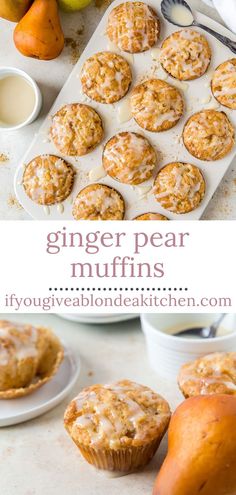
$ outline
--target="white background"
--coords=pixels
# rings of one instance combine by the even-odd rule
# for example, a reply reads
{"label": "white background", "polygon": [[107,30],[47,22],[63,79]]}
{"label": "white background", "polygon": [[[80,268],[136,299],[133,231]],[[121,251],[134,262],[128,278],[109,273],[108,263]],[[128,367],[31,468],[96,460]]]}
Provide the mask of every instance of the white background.
{"label": "white background", "polygon": [[[15,308],[4,307],[4,295],[14,293],[19,297],[48,297],[53,293],[58,297],[74,297],[79,295],[81,291],[74,292],[68,291],[50,292],[49,287],[56,288],[65,287],[93,288],[124,287],[133,288],[188,288],[187,292],[170,292],[174,297],[232,297],[232,305],[226,312],[236,311],[236,305],[234,296],[235,276],[235,227],[234,222],[123,222],[18,222],[0,222],[1,233],[0,254],[0,274],[1,278],[0,295],[0,310],[8,313]],[[190,232],[190,236],[187,240],[185,248],[178,248],[154,247],[149,244],[141,250],[140,254],[135,256],[135,262],[164,263],[165,274],[164,278],[105,278],[80,279],[71,278],[71,263],[81,262],[100,263],[110,263],[115,256],[133,256],[133,240],[135,232],[144,232],[149,236],[156,231],[161,232],[164,237],[167,232]],[[63,225],[70,232],[82,232],[84,236],[89,232],[126,232],[127,234],[121,248],[101,248],[98,254],[86,254],[84,248],[63,248],[59,254],[54,255],[46,253],[47,236],[50,231],[62,230]],[[160,312],[178,311],[187,312],[216,312],[220,307],[205,308],[199,307],[189,308],[160,308]],[[63,305],[59,308],[52,308],[52,312],[99,312],[104,313],[104,307],[94,308],[69,308]],[[124,312],[157,312],[157,308],[131,308],[124,308]],[[119,295],[119,290],[115,292],[94,292],[96,296],[104,296]],[[120,307],[105,308],[105,312],[122,312]],[[43,311],[39,308],[24,307],[20,311]],[[138,293],[128,291],[124,295],[132,297]],[[165,296],[166,292],[160,291],[156,296]],[[145,295],[151,294],[146,291]]]}

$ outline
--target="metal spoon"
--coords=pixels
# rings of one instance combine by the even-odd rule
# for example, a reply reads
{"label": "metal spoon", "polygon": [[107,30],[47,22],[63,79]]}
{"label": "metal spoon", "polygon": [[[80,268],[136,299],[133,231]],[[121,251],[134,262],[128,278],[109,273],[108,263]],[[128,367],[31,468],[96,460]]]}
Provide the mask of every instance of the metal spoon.
{"label": "metal spoon", "polygon": [[[230,49],[234,53],[236,53],[236,42],[225,36],[224,36],[208,27],[197,22],[194,18],[193,13],[190,7],[185,0],[162,0],[161,5],[161,10],[163,15],[166,20],[175,25],[183,27],[195,26],[205,30],[216,38]],[[191,17],[192,21],[188,24],[177,22],[173,19],[173,8],[177,6],[181,6],[186,9],[191,13]]]}
{"label": "metal spoon", "polygon": [[224,312],[217,320],[208,327],[199,327],[187,329],[175,333],[172,335],[178,336],[182,336],[189,335],[196,336],[202,338],[213,338],[215,337],[220,324],[223,319],[226,315]]}

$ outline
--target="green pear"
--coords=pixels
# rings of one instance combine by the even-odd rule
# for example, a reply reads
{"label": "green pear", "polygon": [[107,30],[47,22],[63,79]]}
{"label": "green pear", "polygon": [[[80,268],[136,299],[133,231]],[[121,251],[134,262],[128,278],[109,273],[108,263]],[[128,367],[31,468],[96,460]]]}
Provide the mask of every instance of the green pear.
{"label": "green pear", "polygon": [[58,0],[58,3],[61,9],[65,12],[72,12],[80,10],[84,8],[90,4],[92,0]]}

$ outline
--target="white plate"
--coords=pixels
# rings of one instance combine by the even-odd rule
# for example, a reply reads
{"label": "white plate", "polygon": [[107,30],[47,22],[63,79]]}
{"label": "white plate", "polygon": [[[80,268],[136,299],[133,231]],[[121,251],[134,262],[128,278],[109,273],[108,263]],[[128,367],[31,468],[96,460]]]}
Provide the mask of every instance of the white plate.
{"label": "white plate", "polygon": [[[145,132],[137,125],[133,119],[123,124],[119,123],[117,118],[120,101],[113,105],[105,105],[94,102],[85,96],[81,91],[80,74],[82,66],[86,59],[97,52],[106,50],[117,51],[109,42],[105,34],[108,15],[112,8],[120,3],[120,0],[115,0],[107,10],[97,28],[50,111],[49,115],[55,114],[63,105],[73,102],[86,102],[96,109],[101,116],[105,127],[105,137],[102,145],[106,144],[110,137],[121,131],[135,131],[145,135],[155,147],[161,151],[162,156],[158,165],[160,167],[172,161],[186,161],[199,166],[203,173],[206,181],[206,194],[200,206],[192,212],[182,215],[174,214],[162,208],[150,192],[147,196],[141,197],[142,185],[151,188],[153,179],[135,187],[117,182],[108,176],[98,181],[116,188],[124,197],[126,204],[126,219],[131,219],[142,213],[150,211],[159,212],[174,220],[194,220],[199,219],[228,168],[235,154],[235,149],[224,158],[215,162],[204,162],[192,157],[178,139],[181,134],[186,120],[194,113],[213,104],[217,104],[213,97],[210,103],[204,103],[211,96],[209,76],[214,68],[224,61],[233,57],[232,52],[212,36],[204,33],[212,48],[212,59],[210,67],[205,75],[187,83],[187,90],[183,92],[186,103],[186,109],[185,114],[178,124],[170,130],[159,133]],[[48,133],[50,126],[50,120],[48,116],[17,170],[15,177],[15,191],[18,199],[26,211],[35,219],[66,220],[72,219],[72,202],[76,195],[85,185],[95,181],[89,181],[88,176],[89,171],[101,165],[103,146],[99,146],[92,152],[78,159],[70,157],[65,157],[78,171],[72,193],[63,204],[46,207],[38,205],[31,200],[26,194],[22,182],[25,165],[36,156],[42,154],[55,154],[61,156],[48,138]],[[134,55],[121,53],[130,63],[133,74],[133,85],[138,83],[141,78],[156,77],[163,78],[165,73],[159,69],[153,74],[154,62],[152,58],[152,50]],[[223,34],[236,40],[236,36],[218,23],[200,13],[195,13],[197,20]],[[178,29],[162,19],[161,40]],[[148,4],[158,11],[160,17],[160,0],[149,0]],[[230,115],[232,122],[236,125],[236,114],[223,107],[218,106]],[[168,76],[167,80],[175,86],[183,88],[183,84]]]}
{"label": "white plate", "polygon": [[75,357],[68,349],[65,349],[65,357],[57,373],[53,378],[53,379],[30,395],[21,398],[9,400],[0,400],[0,427],[13,425],[35,418],[50,410],[60,403],[69,393],[75,384],[78,378],[81,369],[80,360],[78,356]]}
{"label": "white plate", "polygon": [[125,321],[137,318],[140,316],[136,314],[96,314],[98,315],[92,314],[85,314],[81,315],[73,314],[58,314],[58,316],[71,321],[82,323],[103,324],[115,323],[118,322]]}

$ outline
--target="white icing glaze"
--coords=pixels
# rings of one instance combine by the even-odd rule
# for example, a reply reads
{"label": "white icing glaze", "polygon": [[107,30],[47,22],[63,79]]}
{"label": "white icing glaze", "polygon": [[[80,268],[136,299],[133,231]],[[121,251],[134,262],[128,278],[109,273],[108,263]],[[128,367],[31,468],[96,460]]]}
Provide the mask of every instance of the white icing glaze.
{"label": "white icing glaze", "polygon": [[[7,365],[12,355],[16,360],[21,360],[25,359],[29,357],[33,357],[37,356],[37,347],[36,347],[38,336],[38,330],[34,327],[28,327],[24,325],[9,323],[11,322],[1,322],[0,327],[0,365]],[[3,343],[9,341],[12,347],[6,347]]]}
{"label": "white icing glaze", "polygon": [[96,181],[97,181],[105,177],[107,174],[103,166],[101,165],[99,166],[97,166],[91,169],[89,173],[89,180],[93,182]]}

